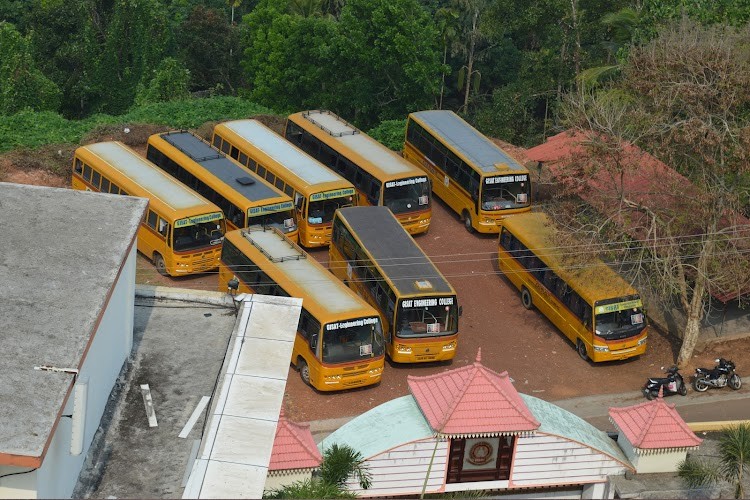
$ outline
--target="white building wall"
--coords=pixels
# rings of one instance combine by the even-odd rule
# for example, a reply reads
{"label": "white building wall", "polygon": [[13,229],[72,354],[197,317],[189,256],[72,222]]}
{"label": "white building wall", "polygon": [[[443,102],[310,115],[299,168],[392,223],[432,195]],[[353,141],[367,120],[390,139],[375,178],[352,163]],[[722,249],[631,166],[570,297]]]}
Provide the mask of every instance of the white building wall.
{"label": "white building wall", "polygon": [[[36,493],[36,471],[31,471],[29,467],[0,466],[0,499],[8,499],[27,498],[32,499],[37,498]],[[7,474],[15,474],[11,476],[1,477]]]}
{"label": "white building wall", "polygon": [[[361,489],[359,483],[355,480],[347,481],[347,488],[362,497],[371,497],[397,495],[417,495],[423,493],[434,493],[442,490],[446,475],[449,442],[428,438],[428,439],[407,443],[375,456],[368,458],[365,462],[372,476],[372,486],[366,490]],[[428,475],[429,470],[429,477],[425,484],[425,479]]]}
{"label": "white building wall", "polygon": [[[41,466],[36,473],[38,498],[70,498],[77,481],[83,462],[99,424],[111,391],[132,346],[135,282],[136,249],[135,244],[127,258],[95,334],[77,379],[88,382],[82,452],[76,456],[70,454],[72,418],[66,417],[61,418]],[[74,411],[74,390],[70,394],[62,415],[72,415]]]}
{"label": "white building wall", "polygon": [[636,473],[649,473],[676,472],[680,462],[686,459],[687,454],[687,450],[671,451],[661,451],[657,453],[637,454],[634,448],[627,438],[621,432],[617,439],[618,444],[636,469]]}
{"label": "white building wall", "polygon": [[295,482],[308,480],[312,478],[312,470],[296,470],[298,471],[279,473],[273,472],[269,472],[266,478],[264,489],[264,491],[275,490],[291,484]]}
{"label": "white building wall", "polygon": [[518,438],[513,459],[509,487],[547,486],[606,482],[608,476],[624,474],[627,469],[623,464],[596,450],[582,444],[561,437],[540,433]]}

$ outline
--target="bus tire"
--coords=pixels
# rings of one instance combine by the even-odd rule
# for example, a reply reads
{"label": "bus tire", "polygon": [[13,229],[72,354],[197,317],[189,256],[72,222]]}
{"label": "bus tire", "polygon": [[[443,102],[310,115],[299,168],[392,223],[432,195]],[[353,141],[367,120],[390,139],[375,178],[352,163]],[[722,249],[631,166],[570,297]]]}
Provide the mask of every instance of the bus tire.
{"label": "bus tire", "polygon": [[585,343],[579,338],[578,340],[577,338],[577,351],[579,355],[584,361],[588,361],[589,359]]}
{"label": "bus tire", "polygon": [[523,287],[521,291],[521,299],[523,307],[529,310],[533,309],[533,302],[532,297],[529,291],[526,287]]}
{"label": "bus tire", "polygon": [[464,225],[466,229],[469,233],[473,233],[474,229],[472,223],[472,219],[470,213],[466,210],[465,209],[462,213],[463,221],[464,221]]}
{"label": "bus tire", "polygon": [[303,358],[299,358],[297,365],[299,373],[302,380],[306,385],[310,386],[311,384],[310,379],[310,375],[309,366]]}
{"label": "bus tire", "polygon": [[158,253],[154,253],[153,259],[153,263],[160,275],[165,276],[169,276],[167,271],[165,262],[163,257]]}

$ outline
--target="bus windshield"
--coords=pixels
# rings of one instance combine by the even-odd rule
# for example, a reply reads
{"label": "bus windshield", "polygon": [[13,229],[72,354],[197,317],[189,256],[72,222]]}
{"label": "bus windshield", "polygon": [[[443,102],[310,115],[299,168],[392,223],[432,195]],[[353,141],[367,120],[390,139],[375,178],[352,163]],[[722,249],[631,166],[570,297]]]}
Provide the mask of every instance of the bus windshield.
{"label": "bus windshield", "polygon": [[383,198],[383,204],[396,214],[429,208],[429,202],[430,186],[427,177],[417,177],[386,182]]}
{"label": "bus windshield", "polygon": [[248,221],[248,226],[257,225],[265,227],[275,227],[279,229],[284,233],[294,232],[297,228],[292,209],[277,212],[267,213],[262,213],[257,215],[249,216]]}
{"label": "bus windshield", "polygon": [[596,335],[606,340],[615,340],[633,337],[638,335],[643,331],[646,326],[645,315],[642,309],[640,299],[633,304],[633,301],[614,303],[602,306],[600,301],[595,308],[595,331]]}
{"label": "bus windshield", "polygon": [[[530,185],[527,175],[516,176],[510,175],[511,176],[489,177],[485,178],[481,198],[481,209],[489,211],[510,209],[515,208],[521,208],[529,205],[529,193]],[[520,178],[524,180],[515,180],[515,178]]]}
{"label": "bus windshield", "polygon": [[322,348],[322,362],[327,363],[343,363],[382,356],[384,352],[384,338],[379,318],[365,318],[361,319],[325,324],[324,336]]}
{"label": "bus windshield", "polygon": [[214,221],[174,228],[174,251],[188,251],[203,247],[219,245],[221,244],[224,231],[222,221],[217,222],[218,221]]}
{"label": "bus windshield", "polygon": [[337,209],[352,206],[352,196],[345,196],[341,197],[310,202],[308,210],[308,224],[326,224],[332,221],[334,214]]}
{"label": "bus windshield", "polygon": [[431,337],[452,335],[457,332],[458,317],[457,308],[454,297],[440,297],[442,298],[408,299],[400,300],[395,324],[398,325],[396,337]]}

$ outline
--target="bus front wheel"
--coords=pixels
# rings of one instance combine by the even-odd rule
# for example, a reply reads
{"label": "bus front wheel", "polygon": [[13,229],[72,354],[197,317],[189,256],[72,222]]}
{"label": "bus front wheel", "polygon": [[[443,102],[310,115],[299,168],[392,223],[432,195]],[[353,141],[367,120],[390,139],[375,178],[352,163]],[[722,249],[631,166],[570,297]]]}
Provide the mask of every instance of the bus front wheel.
{"label": "bus front wheel", "polygon": [[302,380],[306,385],[310,385],[310,374],[309,367],[304,359],[300,358],[298,361],[298,369]]}
{"label": "bus front wheel", "polygon": [[154,264],[157,270],[163,277],[168,275],[165,262],[163,257],[159,253],[155,253],[153,259]]}
{"label": "bus front wheel", "polygon": [[463,210],[462,215],[462,216],[466,230],[470,233],[474,233],[474,229],[472,225],[472,219],[470,214],[467,210]]}
{"label": "bus front wheel", "polygon": [[580,339],[578,339],[577,342],[577,351],[579,355],[584,361],[588,361],[589,358],[587,352],[586,346],[584,342]]}
{"label": "bus front wheel", "polygon": [[522,305],[528,310],[534,309],[533,308],[533,303],[531,295],[528,289],[524,287],[521,291],[521,295]]}

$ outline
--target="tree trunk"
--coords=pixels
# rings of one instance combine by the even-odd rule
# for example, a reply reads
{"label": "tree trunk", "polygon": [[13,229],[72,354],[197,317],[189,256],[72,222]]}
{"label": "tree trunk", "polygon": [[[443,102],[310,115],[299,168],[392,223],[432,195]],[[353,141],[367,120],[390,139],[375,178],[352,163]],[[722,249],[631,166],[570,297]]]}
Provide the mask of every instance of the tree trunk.
{"label": "tree trunk", "polygon": [[[443,69],[442,75],[440,93],[439,100],[438,109],[442,109],[442,105],[444,92],[445,72]],[[443,65],[446,66],[447,56],[447,41],[444,41],[444,50]]]}
{"label": "tree trunk", "polygon": [[473,72],[474,53],[476,38],[477,23],[479,12],[475,11],[474,13],[472,29],[470,35],[470,45],[468,54],[467,69],[465,94],[463,108],[464,113],[468,113],[468,107],[471,84],[471,80]]}
{"label": "tree trunk", "polygon": [[704,298],[707,286],[707,278],[708,262],[714,253],[715,243],[712,235],[715,234],[718,225],[715,219],[707,230],[708,238],[703,244],[697,263],[695,281],[692,290],[692,295],[689,302],[683,299],[683,308],[686,304],[685,311],[687,318],[686,325],[682,343],[677,361],[678,366],[682,368],[690,361],[699,338],[700,332],[700,325],[703,315]]}

